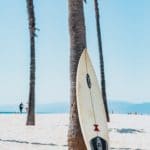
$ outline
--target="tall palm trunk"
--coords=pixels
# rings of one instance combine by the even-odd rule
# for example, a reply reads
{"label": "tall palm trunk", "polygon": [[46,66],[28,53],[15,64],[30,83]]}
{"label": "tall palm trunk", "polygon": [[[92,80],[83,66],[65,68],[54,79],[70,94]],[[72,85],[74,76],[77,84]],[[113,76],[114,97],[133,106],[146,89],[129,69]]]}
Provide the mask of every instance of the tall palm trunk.
{"label": "tall palm trunk", "polygon": [[96,25],[97,29],[98,45],[99,51],[100,65],[101,79],[102,95],[104,103],[105,109],[107,120],[108,122],[109,120],[109,115],[107,103],[106,88],[105,83],[105,79],[104,64],[103,56],[102,45],[101,34],[100,27],[99,12],[98,4],[98,0],[94,0],[95,8]]}
{"label": "tall palm trunk", "polygon": [[70,122],[68,134],[68,144],[69,150],[86,150],[86,149],[81,132],[78,115],[77,109],[76,96],[76,75],[78,62],[82,52],[85,47],[86,49],[86,39],[85,26],[84,17],[83,4],[83,0],[68,0],[69,4],[69,19],[70,39],[70,87],[71,87],[70,91],[71,95],[70,96],[71,100],[70,109]]}
{"label": "tall palm trunk", "polygon": [[33,0],[26,0],[27,4],[28,15],[29,25],[30,41],[30,76],[29,93],[29,98],[28,111],[27,120],[26,124],[29,125],[35,125],[35,22],[34,9]]}

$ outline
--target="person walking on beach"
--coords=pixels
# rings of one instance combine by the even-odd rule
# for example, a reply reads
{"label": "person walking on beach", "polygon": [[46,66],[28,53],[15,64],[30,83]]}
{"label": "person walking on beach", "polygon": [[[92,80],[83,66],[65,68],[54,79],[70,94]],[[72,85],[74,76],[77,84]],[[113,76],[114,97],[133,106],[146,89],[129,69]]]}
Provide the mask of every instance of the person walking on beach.
{"label": "person walking on beach", "polygon": [[19,105],[19,108],[21,114],[23,110],[23,104],[22,101]]}

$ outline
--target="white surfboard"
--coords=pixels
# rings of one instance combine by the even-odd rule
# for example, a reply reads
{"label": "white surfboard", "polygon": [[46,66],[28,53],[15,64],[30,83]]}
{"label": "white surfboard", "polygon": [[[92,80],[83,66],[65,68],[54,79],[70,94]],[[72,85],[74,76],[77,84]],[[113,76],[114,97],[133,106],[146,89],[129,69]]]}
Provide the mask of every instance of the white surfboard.
{"label": "white surfboard", "polygon": [[96,76],[95,72],[86,49],[85,49],[82,54],[80,58],[77,71],[76,84],[76,91],[77,103],[79,118],[81,129],[85,143],[87,147],[87,150],[108,150],[109,148],[108,144],[109,142],[108,131],[106,117],[102,96],[99,86]]}

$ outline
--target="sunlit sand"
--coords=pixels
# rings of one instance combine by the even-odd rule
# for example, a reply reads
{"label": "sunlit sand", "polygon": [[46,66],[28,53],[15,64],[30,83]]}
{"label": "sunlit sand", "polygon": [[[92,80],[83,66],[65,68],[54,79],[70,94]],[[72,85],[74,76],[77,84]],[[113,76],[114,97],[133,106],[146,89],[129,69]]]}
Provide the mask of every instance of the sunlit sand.
{"label": "sunlit sand", "polygon": [[[0,149],[3,150],[60,150],[68,150],[67,143],[67,137],[69,114],[45,114],[36,116],[36,126],[25,126],[26,119],[26,115],[17,114],[9,115],[0,114]],[[112,150],[120,150],[118,149],[124,150],[128,149],[129,150],[149,150],[150,140],[150,116],[146,115],[124,115],[114,114],[110,116],[111,122],[107,125],[109,126],[110,146]]]}

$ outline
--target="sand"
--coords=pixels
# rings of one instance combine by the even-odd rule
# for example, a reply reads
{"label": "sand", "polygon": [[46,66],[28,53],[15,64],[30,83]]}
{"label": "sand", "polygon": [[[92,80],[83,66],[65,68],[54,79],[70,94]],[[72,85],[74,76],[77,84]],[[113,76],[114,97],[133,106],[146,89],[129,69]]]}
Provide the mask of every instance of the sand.
{"label": "sand", "polygon": [[[36,126],[25,126],[26,119],[26,115],[16,114],[9,115],[0,114],[0,150],[67,150],[67,144],[68,118],[69,114],[41,114],[36,115]],[[146,115],[126,115],[114,114],[110,115],[111,121],[108,125],[109,129],[110,142],[110,146],[112,150],[150,150],[150,116]]]}

